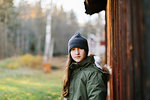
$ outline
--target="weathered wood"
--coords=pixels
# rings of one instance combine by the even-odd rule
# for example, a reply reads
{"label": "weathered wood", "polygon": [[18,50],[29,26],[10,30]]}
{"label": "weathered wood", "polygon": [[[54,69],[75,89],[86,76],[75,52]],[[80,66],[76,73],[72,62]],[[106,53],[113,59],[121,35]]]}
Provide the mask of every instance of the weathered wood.
{"label": "weathered wood", "polygon": [[[111,49],[112,47],[112,41],[111,43],[112,37],[112,28],[111,24],[112,26],[111,21],[111,14],[112,16],[111,11],[111,0],[108,0],[107,2],[106,15],[107,15],[106,18],[106,24],[107,28],[106,26],[106,31],[107,35],[106,33],[107,38],[106,36],[107,45],[106,43],[107,48],[106,46],[107,49],[105,59],[106,57],[106,61],[108,59],[107,63],[111,66],[112,64],[112,60],[111,62],[112,58],[112,53],[111,55],[112,51]],[[109,91],[108,95],[109,93],[108,98],[109,100],[113,100],[113,88],[112,86],[113,82],[113,73],[112,73],[109,83]]]}
{"label": "weathered wood", "polygon": [[[110,83],[110,90],[111,88],[110,95],[110,100],[140,100],[145,97],[144,96],[143,92],[144,94],[143,85],[144,87],[143,81],[144,73],[142,72],[143,68],[142,52],[143,48],[143,43],[141,40],[143,39],[142,12],[142,5],[141,7],[142,2],[140,0],[136,1],[124,0],[108,0],[106,13],[107,19],[107,27],[108,55],[106,56],[109,56],[108,63],[112,68],[113,69],[112,76]],[[139,80],[141,81],[136,81]]]}
{"label": "weathered wood", "polygon": [[143,44],[144,48],[145,49],[141,50],[143,55],[142,58],[143,61],[144,59],[143,63],[144,61],[144,66],[143,70],[144,76],[143,82],[144,80],[144,87],[143,87],[145,91],[144,92],[144,96],[145,98],[143,99],[148,100],[150,100],[150,94],[149,96],[150,92],[150,0],[144,0],[143,3],[143,11],[144,15],[143,16],[144,32],[144,40],[143,38],[144,46]]}

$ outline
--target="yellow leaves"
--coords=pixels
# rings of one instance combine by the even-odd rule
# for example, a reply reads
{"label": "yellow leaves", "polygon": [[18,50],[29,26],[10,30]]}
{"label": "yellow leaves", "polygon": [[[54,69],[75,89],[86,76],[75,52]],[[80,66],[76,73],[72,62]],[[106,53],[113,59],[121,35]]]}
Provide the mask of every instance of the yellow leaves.
{"label": "yellow leaves", "polygon": [[26,93],[26,96],[30,96],[31,94],[30,93]]}
{"label": "yellow leaves", "polygon": [[31,17],[34,18],[36,17],[36,11],[32,10],[31,13]]}
{"label": "yellow leaves", "polygon": [[37,91],[40,91],[40,89],[37,89]]}
{"label": "yellow leaves", "polygon": [[53,92],[52,95],[58,95],[58,93]]}
{"label": "yellow leaves", "polygon": [[9,95],[5,94],[5,98],[6,97]]}
{"label": "yellow leaves", "polygon": [[48,93],[51,93],[49,90]]}
{"label": "yellow leaves", "polygon": [[5,91],[7,89],[5,87],[1,87],[1,90]]}
{"label": "yellow leaves", "polygon": [[25,6],[29,8],[28,12],[27,10],[23,10],[20,12],[20,16],[24,19],[29,20],[27,19],[33,18],[33,19],[38,17],[42,17],[45,16],[45,13],[42,12],[42,9],[39,9],[39,8],[35,6],[35,7],[29,4]]}
{"label": "yellow leaves", "polygon": [[18,88],[14,87],[7,86],[1,85],[4,87],[0,87],[0,90],[5,91],[18,91]]}
{"label": "yellow leaves", "polygon": [[29,54],[25,54],[27,55],[22,56],[18,59],[21,65],[22,66],[34,68],[41,68],[42,64],[42,60],[43,60],[42,56],[33,56]]}
{"label": "yellow leaves", "polygon": [[41,56],[34,56],[30,54],[28,54],[18,57],[14,57],[6,59],[0,62],[0,67],[6,67],[12,69],[16,69],[20,67],[24,67],[37,68],[41,68],[43,63],[43,57]]}
{"label": "yellow leaves", "polygon": [[19,68],[19,63],[15,61],[13,62],[8,63],[8,68],[15,69]]}

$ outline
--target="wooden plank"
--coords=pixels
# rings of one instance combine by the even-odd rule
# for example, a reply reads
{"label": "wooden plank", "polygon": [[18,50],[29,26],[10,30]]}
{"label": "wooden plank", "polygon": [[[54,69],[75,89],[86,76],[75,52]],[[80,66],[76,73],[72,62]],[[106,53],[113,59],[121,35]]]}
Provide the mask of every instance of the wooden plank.
{"label": "wooden plank", "polygon": [[[139,47],[142,47],[141,39],[143,38],[141,34],[142,32],[143,34],[142,25],[142,14],[141,0],[136,1],[124,0],[108,0],[107,9],[107,36],[108,46],[107,44],[108,50],[108,58],[109,63],[112,67],[113,74],[112,75],[110,87],[111,87],[110,94],[110,100],[141,100],[143,97],[143,93],[142,87],[143,89],[143,84],[142,79],[143,81],[143,74],[142,69],[143,64],[141,60],[142,56],[141,54],[142,49]],[[141,80],[137,82],[136,83],[137,80]]]}
{"label": "wooden plank", "polygon": [[[112,58],[111,54],[112,55],[111,53],[113,51],[111,50],[112,48],[112,41],[111,43],[112,37],[112,28],[111,24],[112,26],[111,21],[111,0],[107,0],[106,15],[107,13],[106,20],[106,26],[107,24],[106,31],[107,29],[106,33],[107,31],[106,35],[107,33],[107,39],[106,37],[107,41],[107,52],[106,50],[107,54],[105,57],[107,61],[107,56],[108,58],[107,64],[108,63],[111,67],[112,65],[112,60],[111,62]],[[108,89],[109,87],[108,98],[109,100],[113,100],[113,76],[112,78],[113,74],[113,72],[111,77],[110,78],[109,85]]]}
{"label": "wooden plank", "polygon": [[143,54],[142,58],[144,59],[142,59],[144,63],[144,69],[146,70],[143,70],[144,76],[144,87],[143,89],[145,90],[144,93],[145,100],[150,100],[150,94],[149,96],[150,92],[150,7],[149,3],[150,5],[150,0],[144,0],[143,3],[143,7],[144,5],[143,10],[143,12],[144,16],[143,14],[144,23],[143,21],[144,27],[144,38],[143,40],[145,45],[144,46],[144,50],[140,50],[144,53],[141,54]]}

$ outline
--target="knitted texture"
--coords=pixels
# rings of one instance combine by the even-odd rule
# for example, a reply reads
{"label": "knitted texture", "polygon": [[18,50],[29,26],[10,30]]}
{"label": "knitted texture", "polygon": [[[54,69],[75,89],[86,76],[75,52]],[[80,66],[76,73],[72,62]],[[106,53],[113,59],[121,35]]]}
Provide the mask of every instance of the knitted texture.
{"label": "knitted texture", "polygon": [[88,55],[88,51],[89,51],[87,39],[84,37],[78,32],[76,32],[70,39],[68,42],[68,54],[72,48],[80,48],[85,50],[86,54],[87,55]]}

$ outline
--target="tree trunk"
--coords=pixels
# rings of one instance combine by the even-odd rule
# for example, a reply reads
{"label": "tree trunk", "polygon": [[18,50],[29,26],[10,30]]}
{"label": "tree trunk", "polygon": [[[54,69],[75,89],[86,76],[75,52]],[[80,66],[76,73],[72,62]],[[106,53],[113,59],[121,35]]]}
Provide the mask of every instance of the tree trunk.
{"label": "tree trunk", "polygon": [[53,52],[52,48],[51,43],[52,45],[51,40],[51,28],[52,14],[52,0],[51,1],[51,7],[50,5],[51,9],[50,7],[47,18],[46,31],[46,37],[44,38],[46,38],[45,42],[45,46],[44,57],[44,63],[48,63],[49,60],[52,56],[53,53],[52,50]]}
{"label": "tree trunk", "polygon": [[38,55],[41,55],[41,34],[39,32],[38,37],[38,46],[37,44],[38,51]]}
{"label": "tree trunk", "polygon": [[46,64],[51,56],[52,58],[52,54],[50,52],[51,48],[50,44],[51,46],[51,12],[49,12],[47,18],[46,32],[46,35],[45,39],[46,37],[45,44],[45,48],[44,57],[44,61]]}
{"label": "tree trunk", "polygon": [[21,43],[20,38],[20,33],[18,29],[17,29],[16,33],[17,31],[17,33],[16,46],[16,55],[19,55],[20,53],[20,41]]}
{"label": "tree trunk", "polygon": [[3,37],[3,33],[2,35],[3,32],[1,22],[0,25],[0,58],[3,58],[4,54],[4,47],[3,49],[4,45],[3,47],[4,43],[3,40],[4,42]]}
{"label": "tree trunk", "polygon": [[4,27],[4,44],[5,42],[4,47],[4,55],[6,58],[7,54],[7,41],[8,43],[7,38],[7,13],[8,15],[7,10],[7,1],[5,4],[5,14]]}

